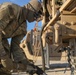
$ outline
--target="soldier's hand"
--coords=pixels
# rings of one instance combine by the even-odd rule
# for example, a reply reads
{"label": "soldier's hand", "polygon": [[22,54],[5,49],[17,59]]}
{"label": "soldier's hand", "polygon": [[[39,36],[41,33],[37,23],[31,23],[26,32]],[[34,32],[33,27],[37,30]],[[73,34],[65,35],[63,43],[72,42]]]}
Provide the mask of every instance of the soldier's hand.
{"label": "soldier's hand", "polygon": [[41,21],[43,18],[42,14],[40,17],[36,19],[37,22]]}

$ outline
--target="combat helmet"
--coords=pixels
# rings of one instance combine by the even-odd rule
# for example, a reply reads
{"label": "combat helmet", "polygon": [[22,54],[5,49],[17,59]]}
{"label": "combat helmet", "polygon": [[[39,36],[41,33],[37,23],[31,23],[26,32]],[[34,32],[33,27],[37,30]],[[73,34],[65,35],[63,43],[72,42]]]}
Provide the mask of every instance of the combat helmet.
{"label": "combat helmet", "polygon": [[32,0],[26,5],[24,6],[29,10],[28,14],[28,18],[27,18],[29,22],[35,21],[33,20],[36,19],[40,16],[41,13],[38,12],[40,11],[42,7],[41,3],[37,0]]}
{"label": "combat helmet", "polygon": [[41,7],[41,3],[37,0],[31,0],[29,3],[29,5],[32,7],[30,8],[33,12],[34,11],[38,12],[42,6]]}

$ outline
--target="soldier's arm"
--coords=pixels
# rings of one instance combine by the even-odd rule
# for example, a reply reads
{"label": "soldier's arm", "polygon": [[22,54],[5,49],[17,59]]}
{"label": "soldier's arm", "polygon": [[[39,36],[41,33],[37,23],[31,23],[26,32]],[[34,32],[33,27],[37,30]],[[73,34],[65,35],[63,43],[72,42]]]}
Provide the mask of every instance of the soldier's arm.
{"label": "soldier's arm", "polygon": [[2,44],[2,30],[0,28],[0,58],[6,54],[6,53]]}

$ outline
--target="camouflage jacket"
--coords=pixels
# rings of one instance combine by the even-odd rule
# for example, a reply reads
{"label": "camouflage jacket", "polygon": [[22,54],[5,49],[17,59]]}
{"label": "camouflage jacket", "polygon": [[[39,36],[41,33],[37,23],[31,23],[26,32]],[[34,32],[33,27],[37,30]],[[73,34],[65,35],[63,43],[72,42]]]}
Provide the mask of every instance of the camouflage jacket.
{"label": "camouflage jacket", "polygon": [[[2,38],[9,38],[9,37],[13,37],[17,35],[20,35],[20,34],[26,34],[26,28],[27,28],[27,24],[26,24],[26,16],[24,16],[24,14],[27,15],[26,13],[27,13],[27,10],[22,8],[24,8],[12,3],[4,3],[0,5],[0,31],[3,31],[5,33],[2,35]],[[17,30],[16,29],[17,29]],[[16,31],[15,30],[16,30]],[[15,31],[15,32],[14,31]],[[13,32],[14,32],[14,33]],[[12,34],[13,33],[13,34]]]}

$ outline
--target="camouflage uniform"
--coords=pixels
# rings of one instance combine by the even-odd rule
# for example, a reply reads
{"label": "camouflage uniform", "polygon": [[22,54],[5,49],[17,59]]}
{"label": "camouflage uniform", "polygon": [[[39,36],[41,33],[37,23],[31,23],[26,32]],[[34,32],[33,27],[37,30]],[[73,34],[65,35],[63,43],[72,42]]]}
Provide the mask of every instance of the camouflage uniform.
{"label": "camouflage uniform", "polygon": [[[11,43],[11,48],[15,63],[16,62],[18,62],[24,59],[25,59],[25,57],[22,52],[19,46],[20,42],[25,35],[26,33],[26,27],[27,29],[26,22],[26,18],[25,20],[24,16],[23,12],[24,14],[23,9],[23,8],[15,4],[9,3],[3,3],[0,7],[0,55],[3,66],[7,68],[10,68],[10,64],[8,67],[6,64],[7,63],[8,65],[8,60],[7,62],[5,61],[7,53],[6,54],[5,50],[9,50],[9,45],[7,41],[7,38],[12,38]],[[22,22],[22,24],[17,30],[15,33],[13,33],[18,26],[20,24],[21,24]],[[12,61],[9,59],[11,61],[11,65],[12,63]],[[2,33],[3,30],[4,33]],[[12,69],[12,65],[11,66]],[[26,15],[26,12],[25,13]],[[7,57],[8,59],[8,56]]]}
{"label": "camouflage uniform", "polygon": [[[14,59],[14,61],[18,63],[18,62],[22,61],[21,62],[26,65],[29,64],[26,57],[25,56],[22,51],[19,45],[21,41],[25,35],[27,31],[26,30],[27,27],[26,20],[30,21],[28,22],[33,22],[36,18],[34,17],[35,13],[33,9],[34,8],[31,8],[29,4],[28,4],[23,7],[21,7],[15,4],[11,3],[4,3],[0,5],[0,55],[1,61],[4,67],[10,69],[11,69],[14,67],[12,66],[13,64],[11,60],[8,56],[6,50],[8,51],[8,54],[10,49],[11,49]],[[9,48],[9,44],[8,43],[7,38],[12,38],[11,43],[11,48]],[[33,1],[32,3],[32,0],[30,2],[31,6],[33,2],[34,2],[36,1],[37,3],[37,0],[33,0]],[[37,10],[36,12],[40,9],[37,9],[38,7],[38,5],[36,6],[34,3],[34,7],[37,7],[36,10]],[[16,31],[17,26],[18,28]]]}

